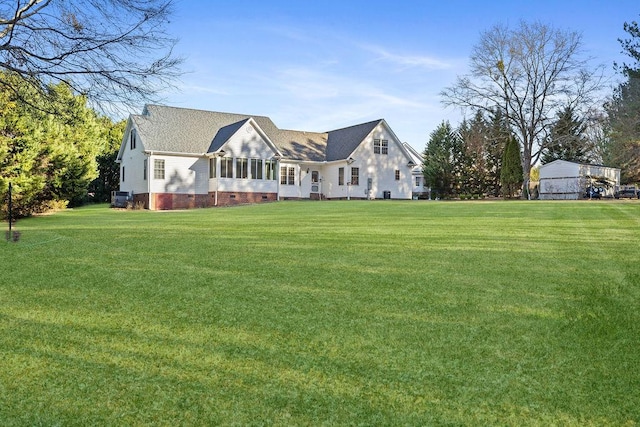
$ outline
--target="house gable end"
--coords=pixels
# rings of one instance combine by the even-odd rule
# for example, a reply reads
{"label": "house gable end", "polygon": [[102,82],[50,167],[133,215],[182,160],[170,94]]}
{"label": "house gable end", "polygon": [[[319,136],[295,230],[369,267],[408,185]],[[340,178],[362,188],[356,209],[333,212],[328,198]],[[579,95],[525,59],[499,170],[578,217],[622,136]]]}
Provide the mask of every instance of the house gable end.
{"label": "house gable end", "polygon": [[328,132],[327,150],[326,157],[327,161],[343,160],[348,159],[351,155],[362,143],[366,139],[382,120],[374,121]]}
{"label": "house gable end", "polygon": [[134,117],[132,114],[128,119],[123,135],[119,150],[116,158],[116,162],[121,162],[126,150],[131,150],[131,137],[132,131],[135,135],[135,151],[144,151],[144,147],[141,136],[135,123]]}
{"label": "house gable end", "polygon": [[219,129],[210,146],[207,152],[208,154],[224,152],[227,156],[236,157],[259,158],[269,158],[281,154],[269,137],[261,128],[257,122],[252,118],[248,118]]}

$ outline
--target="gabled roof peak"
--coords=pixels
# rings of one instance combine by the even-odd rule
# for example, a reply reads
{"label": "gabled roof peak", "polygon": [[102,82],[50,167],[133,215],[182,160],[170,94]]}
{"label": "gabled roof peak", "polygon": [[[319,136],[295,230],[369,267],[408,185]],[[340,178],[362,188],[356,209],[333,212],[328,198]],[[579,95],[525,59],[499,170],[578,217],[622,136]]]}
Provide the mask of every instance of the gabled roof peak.
{"label": "gabled roof peak", "polygon": [[367,126],[375,124],[376,125],[383,121],[385,119],[379,119],[368,122],[359,124],[357,124],[353,125],[337,129],[336,129],[326,132],[327,133],[339,131],[348,130],[352,128],[364,126]]}

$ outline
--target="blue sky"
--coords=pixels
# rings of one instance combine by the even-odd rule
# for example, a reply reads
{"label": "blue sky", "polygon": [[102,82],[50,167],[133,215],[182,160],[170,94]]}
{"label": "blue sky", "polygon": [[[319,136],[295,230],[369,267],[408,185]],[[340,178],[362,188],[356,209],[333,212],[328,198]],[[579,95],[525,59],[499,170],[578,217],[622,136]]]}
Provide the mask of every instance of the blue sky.
{"label": "blue sky", "polygon": [[313,131],[326,131],[381,118],[385,118],[398,137],[420,151],[424,149],[431,132],[445,119],[457,126],[462,117],[460,110],[442,107],[439,92],[454,82],[456,76],[467,72],[469,55],[481,33],[496,24],[516,25],[520,20],[537,21],[582,34],[586,51],[613,76],[612,62],[625,60],[617,39],[625,36],[622,26],[625,21],[640,21],[640,5],[639,1],[547,1],[430,1],[326,0],[322,1],[246,0],[227,1],[177,0],[175,15],[168,31],[180,40],[174,52],[184,58],[183,75],[175,90],[169,91],[163,96],[168,105],[217,111],[269,116],[279,128]]}

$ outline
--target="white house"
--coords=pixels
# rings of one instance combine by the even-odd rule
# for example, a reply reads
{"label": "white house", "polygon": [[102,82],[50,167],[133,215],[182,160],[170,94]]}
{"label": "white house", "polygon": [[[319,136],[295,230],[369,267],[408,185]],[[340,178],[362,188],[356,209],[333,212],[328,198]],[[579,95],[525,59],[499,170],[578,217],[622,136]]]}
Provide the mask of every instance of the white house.
{"label": "white house", "polygon": [[415,150],[412,146],[405,142],[403,145],[407,151],[410,155],[415,165],[412,171],[412,177],[413,185],[412,194],[413,198],[423,197],[427,197],[430,192],[430,188],[425,186],[425,182],[423,170],[423,156]]}
{"label": "white house", "polygon": [[539,198],[546,200],[571,199],[577,199],[584,198],[588,188],[591,187],[599,188],[603,197],[613,197],[620,184],[620,169],[597,165],[580,164],[562,160],[556,160],[539,167]]}
{"label": "white house", "polygon": [[415,173],[416,161],[383,119],[322,133],[278,129],[268,117],[215,112],[147,104],[142,114],[129,117],[117,159],[120,166],[120,191],[130,193],[133,201],[153,210],[216,206],[288,199],[411,199],[416,186]]}

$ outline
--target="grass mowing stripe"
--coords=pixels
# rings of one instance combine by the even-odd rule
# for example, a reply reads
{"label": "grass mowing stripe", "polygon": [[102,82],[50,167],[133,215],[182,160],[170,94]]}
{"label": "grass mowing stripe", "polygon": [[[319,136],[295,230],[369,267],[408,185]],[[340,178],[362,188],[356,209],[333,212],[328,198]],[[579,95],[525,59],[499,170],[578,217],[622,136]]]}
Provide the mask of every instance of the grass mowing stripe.
{"label": "grass mowing stripe", "polygon": [[639,285],[637,246],[639,236],[640,205],[634,202],[286,202],[233,208],[169,212],[116,211],[98,205],[20,221],[21,242],[0,245],[0,359],[0,419],[3,425],[168,424],[367,424],[632,425],[639,422]]}

